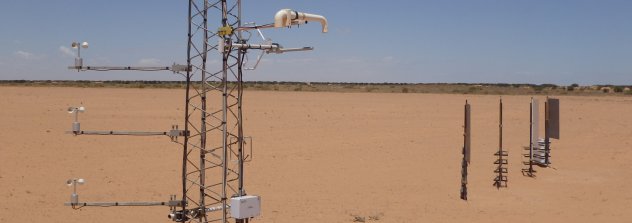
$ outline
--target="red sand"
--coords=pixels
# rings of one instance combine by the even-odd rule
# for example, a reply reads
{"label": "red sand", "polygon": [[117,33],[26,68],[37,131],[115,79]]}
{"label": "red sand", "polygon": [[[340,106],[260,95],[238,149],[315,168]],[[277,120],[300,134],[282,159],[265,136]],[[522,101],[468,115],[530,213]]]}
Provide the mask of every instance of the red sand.
{"label": "red sand", "polygon": [[[246,134],[254,137],[254,161],[247,164],[246,187],[248,193],[262,196],[262,215],[251,222],[352,222],[356,215],[372,222],[632,222],[632,114],[632,97],[561,97],[561,141],[554,140],[552,146],[552,168],[538,170],[536,179],[521,176],[522,147],[528,144],[529,96],[504,96],[504,144],[509,153],[509,188],[497,190],[492,184],[497,139],[498,96],[467,95],[340,93],[249,91],[245,95]],[[164,201],[180,191],[180,147],[165,137],[85,136],[74,137],[63,133],[71,128],[72,116],[65,111],[67,107],[82,104],[88,108],[80,117],[83,130],[168,130],[173,123],[182,125],[184,91],[160,89],[108,89],[0,87],[0,189],[0,222],[168,222],[168,207],[121,207],[72,209],[62,204],[69,201],[71,190],[65,184],[66,178],[85,177],[87,184],[79,187],[80,199],[84,201]],[[469,179],[469,202],[459,200],[463,104],[467,98],[472,104],[473,151]]]}

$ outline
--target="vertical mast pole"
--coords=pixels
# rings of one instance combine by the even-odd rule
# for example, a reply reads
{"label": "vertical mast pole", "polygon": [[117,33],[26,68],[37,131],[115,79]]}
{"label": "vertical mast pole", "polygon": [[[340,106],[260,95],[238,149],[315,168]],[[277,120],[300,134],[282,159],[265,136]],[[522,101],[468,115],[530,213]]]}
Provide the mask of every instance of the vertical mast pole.
{"label": "vertical mast pole", "polygon": [[199,168],[200,169],[199,180],[199,203],[200,209],[199,217],[200,221],[206,220],[206,216],[205,199],[206,195],[205,188],[206,159],[207,133],[207,125],[206,121],[207,115],[207,69],[208,39],[208,10],[209,6],[208,1],[204,0],[203,19],[203,49],[201,57],[202,61],[201,68],[201,79],[200,81],[201,93],[200,97],[201,103],[200,141]]}
{"label": "vertical mast pole", "polygon": [[[189,111],[191,83],[192,70],[187,68],[186,75],[186,81],[185,104],[185,118],[184,129],[185,133],[183,145],[182,171],[182,199],[185,203],[187,200],[187,161],[189,134]],[[192,41],[192,10],[193,0],[189,0],[188,13],[188,33],[187,56],[187,67],[192,67],[191,55]],[[186,205],[182,205],[182,212],[184,212],[186,208]]]}
{"label": "vertical mast pole", "polygon": [[[222,213],[222,222],[227,222],[227,212],[226,208],[227,204],[227,192],[226,188],[227,186],[228,162],[227,158],[228,154],[227,139],[228,136],[227,131],[227,116],[228,110],[227,106],[228,94],[228,80],[228,68],[229,70],[228,61],[232,49],[227,49],[223,51],[222,83],[222,150],[222,181],[221,202],[223,210]],[[225,27],[229,26],[228,22],[227,11],[228,9],[226,0],[221,0],[222,6],[222,26]],[[230,46],[231,40],[230,35],[222,35],[226,47],[227,46]]]}

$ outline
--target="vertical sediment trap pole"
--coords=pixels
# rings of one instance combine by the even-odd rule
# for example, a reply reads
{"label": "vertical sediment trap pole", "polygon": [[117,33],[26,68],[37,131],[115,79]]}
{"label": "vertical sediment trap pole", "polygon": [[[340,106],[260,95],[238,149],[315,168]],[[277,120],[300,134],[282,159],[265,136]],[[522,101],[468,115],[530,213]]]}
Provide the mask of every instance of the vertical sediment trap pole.
{"label": "vertical sediment trap pole", "polygon": [[498,174],[497,175],[494,180],[494,185],[498,188],[503,187],[507,187],[507,183],[508,179],[507,180],[508,169],[504,165],[508,164],[508,159],[505,157],[508,157],[508,151],[503,151],[503,142],[502,140],[503,136],[502,131],[503,133],[503,107],[502,96],[499,101],[499,142],[498,151],[493,155],[497,156],[497,160],[493,163],[498,165],[494,172]]}
{"label": "vertical sediment trap pole", "polygon": [[534,112],[533,110],[534,106],[534,102],[533,98],[531,98],[530,109],[530,132],[528,160],[528,176],[533,176],[533,171],[534,173],[533,166],[533,156],[534,144],[533,140],[534,136],[534,117],[533,119]]}
{"label": "vertical sediment trap pole", "polygon": [[550,143],[550,128],[549,130],[550,125],[549,121],[550,117],[549,104],[549,98],[548,95],[545,101],[545,132],[544,143],[545,147],[544,152],[544,165],[547,166],[551,163],[549,161]]}
{"label": "vertical sediment trap pole", "polygon": [[538,120],[539,120],[538,115],[539,111],[538,100],[532,97],[530,104],[530,129],[529,146],[524,148],[529,152],[522,155],[529,160],[522,162],[526,167],[522,169],[522,174],[531,177],[535,177],[534,173],[536,172],[533,168],[534,162],[535,162],[534,158],[536,155],[533,151],[537,149],[536,147],[538,144],[539,131]]}
{"label": "vertical sediment trap pole", "polygon": [[470,157],[471,152],[470,143],[471,141],[470,136],[471,138],[470,115],[470,109],[471,111],[470,105],[466,99],[464,111],[464,135],[463,133],[464,139],[464,144],[462,150],[463,157],[462,162],[462,169],[461,173],[462,177],[461,182],[460,198],[463,200],[467,200],[467,184],[468,168],[470,161],[471,155]]}

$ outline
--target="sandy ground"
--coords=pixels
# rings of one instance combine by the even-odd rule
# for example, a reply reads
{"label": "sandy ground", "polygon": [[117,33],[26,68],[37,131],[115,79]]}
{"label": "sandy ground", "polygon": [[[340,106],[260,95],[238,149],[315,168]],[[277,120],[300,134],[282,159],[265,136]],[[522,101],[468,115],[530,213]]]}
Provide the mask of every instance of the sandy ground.
{"label": "sandy ground", "polygon": [[[248,193],[262,196],[262,215],[252,222],[352,222],[357,215],[371,222],[632,222],[632,97],[561,97],[561,140],[554,140],[552,148],[552,168],[538,168],[536,178],[523,177],[521,173],[522,147],[528,144],[529,96],[505,96],[504,145],[509,152],[509,188],[498,190],[492,186],[494,153],[497,149],[498,131],[498,96],[470,95],[335,93],[248,91],[245,96],[246,134],[254,137],[254,160],[247,164],[246,184]],[[79,187],[81,201],[167,201],[170,195],[179,193],[181,148],[166,137],[74,136],[63,133],[71,129],[72,116],[65,111],[68,106],[84,104],[88,110],[80,116],[83,130],[165,130],[183,121],[183,91],[160,89],[103,89],[0,87],[0,222],[169,222],[166,207],[123,207],[73,209],[62,205],[69,200],[71,189],[65,185],[66,178],[85,177],[87,184]],[[473,155],[470,168],[469,201],[459,200],[463,104],[467,98],[472,104]]]}

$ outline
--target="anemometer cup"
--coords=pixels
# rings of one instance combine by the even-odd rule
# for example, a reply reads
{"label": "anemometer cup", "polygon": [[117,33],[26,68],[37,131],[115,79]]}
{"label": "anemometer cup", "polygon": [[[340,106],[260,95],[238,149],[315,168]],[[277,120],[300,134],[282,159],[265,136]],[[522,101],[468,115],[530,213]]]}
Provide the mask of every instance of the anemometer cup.
{"label": "anemometer cup", "polygon": [[85,112],[85,107],[81,106],[82,107],[69,107],[67,110],[67,112],[73,114],[71,113],[81,112]]}
{"label": "anemometer cup", "polygon": [[84,48],[88,48],[89,46],[88,42],[81,42],[83,43],[76,42],[72,42],[71,47],[74,48],[80,48],[78,47]]}
{"label": "anemometer cup", "polygon": [[[67,109],[68,113],[73,114],[74,114],[74,121],[72,124],[72,133],[76,135],[80,133],[81,132],[79,120],[78,122],[78,113],[83,112],[85,112],[85,107],[81,106],[82,107],[70,107]],[[83,182],[83,178],[82,180],[81,178],[82,182],[78,182],[82,184]]]}

